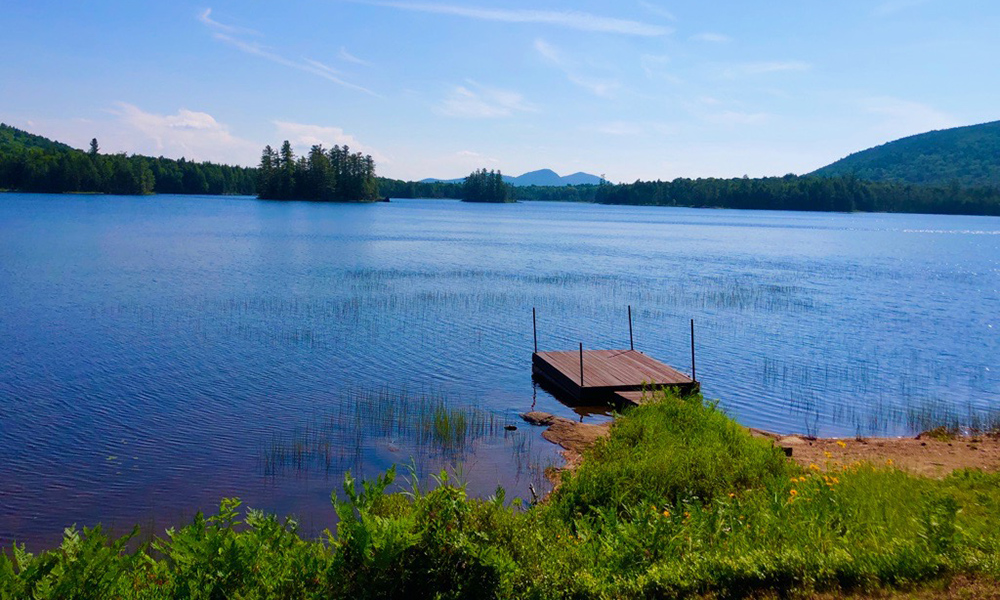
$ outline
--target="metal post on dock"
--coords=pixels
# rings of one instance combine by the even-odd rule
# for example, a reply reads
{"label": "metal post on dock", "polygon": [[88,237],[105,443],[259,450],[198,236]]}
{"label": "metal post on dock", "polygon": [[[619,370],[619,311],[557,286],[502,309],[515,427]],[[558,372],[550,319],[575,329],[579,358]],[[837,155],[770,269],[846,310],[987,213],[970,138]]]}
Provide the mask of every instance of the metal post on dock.
{"label": "metal post on dock", "polygon": [[581,392],[584,385],[584,372],[583,368],[584,364],[583,351],[583,346],[581,341],[579,345],[580,351],[580,382]]}
{"label": "metal post on dock", "polygon": [[629,335],[630,337],[630,350],[634,350],[633,333],[632,316],[631,311],[631,307],[629,304],[628,309]]}
{"label": "metal post on dock", "polygon": [[534,347],[534,351],[537,355],[538,350],[537,337],[536,310],[535,306],[532,309],[533,329]]}
{"label": "metal post on dock", "polygon": [[691,355],[691,364],[692,368],[691,370],[692,374],[691,377],[693,381],[697,382],[695,367],[695,342],[694,323],[694,319],[691,319],[690,324]]}

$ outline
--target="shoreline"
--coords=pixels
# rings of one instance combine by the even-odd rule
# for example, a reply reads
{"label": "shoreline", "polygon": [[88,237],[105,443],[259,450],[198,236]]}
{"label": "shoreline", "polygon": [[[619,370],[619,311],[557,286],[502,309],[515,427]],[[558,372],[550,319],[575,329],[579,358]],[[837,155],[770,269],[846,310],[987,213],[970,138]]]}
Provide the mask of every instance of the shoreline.
{"label": "shoreline", "polygon": [[[980,469],[987,472],[1000,472],[1000,431],[970,435],[953,435],[939,429],[908,437],[816,438],[799,434],[784,435],[753,428],[746,428],[752,436],[771,440],[774,445],[783,449],[789,458],[804,467],[825,471],[860,462],[896,467],[915,475],[940,479],[960,469]],[[546,441],[560,446],[564,464],[550,469],[546,474],[553,486],[553,492],[559,486],[562,471],[574,471],[584,459],[584,453],[598,440],[608,436],[615,421],[598,424],[583,423],[539,411],[521,414],[523,420],[532,425],[546,427],[541,435]]]}

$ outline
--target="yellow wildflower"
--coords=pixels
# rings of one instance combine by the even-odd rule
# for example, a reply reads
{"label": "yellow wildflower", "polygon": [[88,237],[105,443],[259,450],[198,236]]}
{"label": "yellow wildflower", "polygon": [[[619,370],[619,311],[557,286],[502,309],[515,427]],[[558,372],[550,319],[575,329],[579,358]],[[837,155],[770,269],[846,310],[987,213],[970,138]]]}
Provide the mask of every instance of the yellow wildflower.
{"label": "yellow wildflower", "polygon": [[814,463],[812,463],[809,465],[809,469],[811,469],[817,471],[821,470],[819,466]]}
{"label": "yellow wildflower", "polygon": [[729,496],[729,498],[735,498],[736,493],[730,493]]}
{"label": "yellow wildflower", "polygon": [[847,443],[841,440],[839,440],[835,443],[842,448],[846,448]]}
{"label": "yellow wildflower", "polygon": [[791,489],[790,492],[789,492],[792,497],[799,495],[798,494],[797,490],[793,489]]}
{"label": "yellow wildflower", "polygon": [[827,459],[831,459],[833,457],[832,453],[828,451],[824,451],[824,454]]}
{"label": "yellow wildflower", "polygon": [[672,515],[671,514],[668,510],[664,510],[662,514],[663,514],[663,516],[668,518]]}

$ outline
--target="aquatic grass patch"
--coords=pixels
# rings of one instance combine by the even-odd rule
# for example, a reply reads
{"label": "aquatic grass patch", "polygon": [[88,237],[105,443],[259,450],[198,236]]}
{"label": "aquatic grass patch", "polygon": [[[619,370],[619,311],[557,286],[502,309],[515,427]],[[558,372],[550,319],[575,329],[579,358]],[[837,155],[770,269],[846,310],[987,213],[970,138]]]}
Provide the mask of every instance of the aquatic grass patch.
{"label": "aquatic grass patch", "polygon": [[[531,506],[508,501],[502,488],[488,498],[471,498],[462,484],[444,472],[427,488],[413,475],[409,486],[394,487],[395,469],[368,482],[345,477],[344,490],[332,496],[338,522],[324,538],[308,542],[297,535],[294,523],[239,509],[237,501],[224,501],[217,516],[202,517],[154,542],[153,550],[123,551],[89,530],[83,537],[95,540],[89,553],[54,552],[0,559],[0,597],[63,597],[51,591],[70,589],[85,573],[106,575],[105,595],[135,598],[184,597],[309,598],[631,598],[708,596],[720,598],[824,592],[839,594],[909,588],[961,576],[990,584],[1000,577],[1000,474],[968,470],[937,480],[915,477],[884,462],[797,466],[767,441],[753,437],[712,403],[663,393],[653,401],[620,414],[607,439],[594,445],[546,502]],[[442,435],[448,439],[459,427],[449,422]]]}
{"label": "aquatic grass patch", "polygon": [[380,451],[398,453],[400,462],[406,463],[413,458],[419,458],[420,463],[431,462],[456,466],[463,464],[483,445],[496,446],[511,462],[516,476],[528,475],[541,484],[545,467],[534,444],[537,435],[526,429],[507,430],[509,419],[481,407],[457,402],[441,394],[425,392],[416,393],[387,387],[374,387],[346,391],[333,409],[284,431],[274,431],[259,445],[258,467],[265,476],[274,477],[289,471],[301,473],[311,471],[339,475],[349,469],[363,476],[367,456]]}

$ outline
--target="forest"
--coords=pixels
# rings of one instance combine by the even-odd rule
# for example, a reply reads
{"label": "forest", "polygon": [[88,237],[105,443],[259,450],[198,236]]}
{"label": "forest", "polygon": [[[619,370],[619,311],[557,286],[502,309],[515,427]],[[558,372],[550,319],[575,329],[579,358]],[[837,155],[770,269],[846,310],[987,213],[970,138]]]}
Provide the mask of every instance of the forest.
{"label": "forest", "polygon": [[484,168],[475,171],[466,177],[462,185],[462,200],[469,202],[499,203],[514,202],[513,186],[504,182],[500,171],[488,171]]}
{"label": "forest", "polygon": [[262,199],[356,202],[376,201],[379,197],[379,182],[375,175],[375,164],[371,156],[360,153],[351,153],[349,147],[336,145],[328,151],[320,145],[312,146],[307,156],[296,157],[289,143],[286,139],[277,153],[269,145],[264,148],[257,174],[258,197]]}
{"label": "forest", "polygon": [[[86,152],[0,123],[0,190],[55,193],[68,192],[123,194],[258,194],[261,198],[344,201],[374,201],[381,196],[396,198],[453,198],[471,201],[502,202],[521,200],[590,202],[617,204],[779,210],[895,212],[982,215],[1000,215],[1000,187],[968,174],[968,154],[975,146],[980,167],[987,162],[982,148],[992,148],[1000,128],[996,123],[913,136],[845,159],[811,175],[756,178],[678,178],[671,181],[641,181],[619,184],[513,187],[503,182],[501,173],[477,170],[462,182],[412,182],[376,177],[373,158],[336,145],[330,150],[314,145],[306,156],[296,157],[287,140],[277,152],[267,145],[258,168],[133,155],[101,153],[95,138]],[[931,141],[939,139],[939,158],[950,165],[947,183],[917,183],[904,180],[900,158],[920,151],[926,164]],[[863,176],[868,170],[843,171],[860,165],[859,160],[878,160],[883,178],[874,181]],[[890,155],[898,164],[891,178],[887,173]],[[952,147],[964,149],[962,156],[949,154]]]}
{"label": "forest", "polygon": [[[464,182],[457,183],[436,181],[426,182],[417,182],[383,178],[379,178],[379,188],[382,195],[392,198],[460,199],[464,197]],[[549,186],[534,185],[513,187],[511,191],[515,200],[544,201],[595,202],[598,186],[590,184],[581,185]]]}
{"label": "forest", "polygon": [[250,195],[255,193],[254,169],[210,163],[133,155],[100,153],[98,141],[93,139],[87,152],[0,123],[0,189],[52,193],[75,192],[138,195],[157,193],[190,194],[237,194]]}
{"label": "forest", "polygon": [[679,178],[672,181],[639,181],[629,184],[597,186],[595,202],[609,204],[700,207],[769,210],[863,212],[895,212],[980,215],[1000,215],[1000,188],[991,187],[932,186],[902,183],[866,181],[850,175],[828,177],[813,175],[801,176],[788,175],[781,177],[717,179],[694,179]]}
{"label": "forest", "polygon": [[865,180],[932,185],[958,185],[966,187],[991,186],[1000,187],[1000,120],[990,123],[933,131],[900,139],[853,154],[818,170],[813,174],[829,176],[852,174]]}

